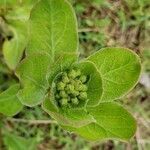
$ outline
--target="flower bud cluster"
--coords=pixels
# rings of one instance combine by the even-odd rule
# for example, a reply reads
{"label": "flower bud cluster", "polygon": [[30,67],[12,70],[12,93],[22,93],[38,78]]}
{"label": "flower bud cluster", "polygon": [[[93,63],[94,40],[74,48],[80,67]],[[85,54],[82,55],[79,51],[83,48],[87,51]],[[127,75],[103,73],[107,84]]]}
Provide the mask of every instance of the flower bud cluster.
{"label": "flower bud cluster", "polygon": [[77,106],[80,102],[88,100],[87,99],[87,88],[88,90],[87,83],[88,79],[87,76],[83,75],[79,69],[72,69],[70,70],[62,73],[62,74],[56,82],[56,87],[54,97],[55,95],[55,99],[59,107],[60,106],[71,106],[75,105]]}

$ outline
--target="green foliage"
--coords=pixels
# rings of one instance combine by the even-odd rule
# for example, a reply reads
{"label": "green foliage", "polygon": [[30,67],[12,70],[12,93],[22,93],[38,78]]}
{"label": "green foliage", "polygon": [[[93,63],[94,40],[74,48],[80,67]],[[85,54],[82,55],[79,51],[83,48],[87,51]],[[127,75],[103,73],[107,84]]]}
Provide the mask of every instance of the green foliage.
{"label": "green foliage", "polygon": [[65,127],[63,128],[76,132],[80,135],[86,138],[86,139],[95,141],[100,140],[108,139],[110,138],[115,139],[128,140],[134,135],[136,128],[136,122],[132,116],[121,106],[115,103],[107,102],[105,103],[101,103],[97,106],[92,108],[88,108],[88,112],[94,117],[95,121],[85,126],[79,128]]}
{"label": "green foliage", "polygon": [[22,61],[22,62],[19,66],[16,73],[18,77],[19,78],[23,89],[19,91],[17,95],[21,102],[25,105],[29,106],[33,106],[38,104],[41,103],[42,99],[43,101],[45,96],[46,91],[49,87],[48,78],[50,66],[51,57],[49,55],[42,53],[44,54],[37,54],[31,55]]}
{"label": "green foliage", "polygon": [[35,150],[37,146],[37,144],[36,139],[32,138],[28,139],[23,138],[16,135],[11,134],[9,133],[5,133],[5,135],[4,139],[5,145],[6,145],[8,150],[26,150],[28,147],[28,150]]}
{"label": "green foliage", "polygon": [[101,75],[103,82],[103,95],[101,99],[101,101],[111,101],[115,99],[117,99],[121,97],[134,87],[139,77],[141,68],[139,64],[140,64],[140,60],[139,57],[129,50],[124,48],[106,48],[102,49],[96,53],[87,58],[88,60],[94,62]]}
{"label": "green foliage", "polygon": [[[139,58],[135,53],[128,49],[112,47],[113,48],[104,48],[85,59],[79,61],[77,52],[78,46],[77,21],[73,10],[70,4],[64,0],[42,0],[37,2],[30,13],[34,1],[25,5],[25,11],[27,7],[28,9],[25,14],[21,15],[22,20],[14,10],[13,16],[16,21],[13,30],[9,30],[13,32],[13,37],[10,41],[5,41],[3,49],[5,60],[10,69],[14,70],[17,67],[14,74],[19,80],[17,85],[14,85],[0,94],[0,112],[11,117],[21,110],[23,105],[31,107],[38,105],[42,105],[42,108],[63,127],[67,130],[77,133],[87,139],[94,141],[113,138],[115,139],[128,141],[135,133],[136,127],[136,123],[134,119],[124,108],[113,101],[127,94],[135,85],[138,81],[141,69],[141,66]],[[26,49],[24,57],[20,64],[20,60],[23,55],[24,48]],[[29,35],[29,44],[26,39]],[[10,13],[8,18],[13,18]],[[28,143],[27,141],[22,143]]]}
{"label": "green foliage", "polygon": [[0,94],[0,113],[1,113],[7,116],[12,116],[16,114],[21,110],[23,106],[19,100],[18,99],[16,95],[18,92],[20,88],[18,84],[15,84],[13,85],[8,89]]}
{"label": "green foliage", "polygon": [[75,15],[72,8],[68,2],[63,0],[43,0],[45,1],[40,1],[34,8],[32,11],[30,19],[30,37],[29,44],[27,49],[27,53],[29,54],[34,53],[40,51],[44,51],[50,54],[53,61],[55,61],[55,57],[59,56],[62,52],[70,53],[74,53],[77,51],[78,47],[77,25]]}
{"label": "green foliage", "polygon": [[[9,25],[12,30],[13,34],[13,38],[10,40],[6,40],[3,46],[3,51],[4,57],[8,66],[12,69],[15,69],[16,66],[19,62],[21,58],[27,42],[26,40],[27,34],[27,28],[24,22],[11,21],[11,23]],[[15,48],[15,52],[14,50]]]}
{"label": "green foliage", "polygon": [[[24,49],[25,50],[27,42],[29,41],[27,40],[28,34],[28,21],[30,13],[32,6],[36,1],[35,0],[31,2],[20,2],[19,0],[13,1],[15,0],[2,0],[2,3],[0,7],[0,11],[2,14],[0,13],[0,17],[4,18],[5,24],[5,26],[8,26],[8,31],[4,33],[6,36],[5,43],[4,41],[3,48],[3,52],[4,58],[6,62],[10,69],[14,70],[18,64],[22,57],[23,53]],[[9,6],[12,8],[11,10],[9,7]],[[24,8],[23,6],[24,4]],[[6,30],[5,28],[4,30]]]}

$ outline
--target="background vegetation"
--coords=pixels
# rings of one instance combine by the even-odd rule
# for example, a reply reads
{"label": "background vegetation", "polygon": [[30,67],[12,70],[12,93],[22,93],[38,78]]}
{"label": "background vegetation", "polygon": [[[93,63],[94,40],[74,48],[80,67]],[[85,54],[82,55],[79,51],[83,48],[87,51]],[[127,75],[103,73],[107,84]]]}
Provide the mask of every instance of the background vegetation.
{"label": "background vegetation", "polygon": [[[1,118],[2,122],[0,126],[3,129],[1,133],[3,137],[4,146],[5,149],[15,148],[10,150],[81,150],[150,150],[150,12],[150,4],[149,0],[69,0],[73,5],[77,15],[79,27],[80,47],[81,58],[87,57],[87,56],[103,47],[110,46],[118,46],[127,47],[132,49],[139,54],[142,60],[143,68],[143,72],[139,83],[133,91],[121,101],[120,99],[120,103],[124,103],[129,111],[133,113],[137,120],[138,124],[137,132],[134,138],[128,143],[119,142],[112,140],[104,142],[91,143],[74,134],[70,134],[59,127],[46,113],[41,110],[40,106],[33,108],[24,108],[24,110],[13,118]],[[2,39],[2,35],[0,35],[0,40]]]}

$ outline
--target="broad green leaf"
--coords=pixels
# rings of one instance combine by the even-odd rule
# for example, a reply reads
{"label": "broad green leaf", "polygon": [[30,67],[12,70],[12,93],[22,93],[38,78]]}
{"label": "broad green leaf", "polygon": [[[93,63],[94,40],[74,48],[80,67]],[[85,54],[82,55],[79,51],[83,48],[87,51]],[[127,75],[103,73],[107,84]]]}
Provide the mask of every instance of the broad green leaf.
{"label": "broad green leaf", "polygon": [[71,53],[71,52],[75,53],[77,51],[78,45],[77,24],[75,14],[72,7],[71,6],[67,1],[63,0],[42,0],[38,3],[37,3],[33,10],[32,9],[30,20],[30,36],[29,45],[27,49],[27,53],[29,54],[34,53],[38,51],[44,51],[50,54],[54,61],[56,55],[64,52]]}
{"label": "broad green leaf", "polygon": [[107,137],[107,133],[106,133],[105,129],[104,129],[95,123],[91,123],[87,125],[79,128],[77,128],[69,126],[63,126],[62,124],[62,128],[68,131],[73,132],[78,134],[82,137],[90,141],[94,141],[103,140]]}
{"label": "broad green leaf", "polygon": [[56,108],[56,107],[53,103],[48,97],[43,103],[42,107],[44,110],[45,111],[61,125],[76,127],[81,127],[90,123],[94,121],[92,116],[88,114],[87,113],[84,109],[71,109],[61,110],[60,108],[60,110]]}
{"label": "broad green leaf", "polygon": [[10,7],[15,6],[20,6],[18,5],[22,6],[24,5],[25,6],[30,5],[30,6],[37,2],[39,0],[1,0],[0,3],[1,6],[5,7],[9,7],[12,6]]}
{"label": "broad green leaf", "polygon": [[13,85],[8,89],[0,94],[0,113],[1,113],[7,116],[13,116],[17,114],[23,107],[23,106],[20,102],[16,95],[20,88],[21,87],[17,84]]}
{"label": "broad green leaf", "polygon": [[31,150],[36,150],[37,148],[37,140],[34,138],[26,138],[28,139],[12,134],[13,133],[8,133],[6,132],[4,136],[4,142],[7,148],[7,150],[28,150],[26,149]]}
{"label": "broad green leaf", "polygon": [[[23,54],[24,49],[25,50],[27,42],[28,42],[28,21],[30,14],[30,12],[35,2],[36,4],[37,0],[30,0],[24,1],[16,0],[2,0],[1,5],[2,8],[6,10],[4,14],[3,14],[5,18],[5,22],[8,27],[8,29],[11,33],[9,36],[13,37],[10,39],[5,39],[3,47],[3,52],[5,60],[10,69],[14,70],[21,59]],[[7,32],[6,34],[8,34]]]}
{"label": "broad green leaf", "polygon": [[77,61],[77,54],[73,53],[60,53],[58,57],[57,56],[56,60],[52,65],[52,66],[49,79],[50,85],[54,79],[56,75],[65,70],[71,67],[72,64]]}
{"label": "broad green leaf", "polygon": [[18,2],[18,0],[1,0],[0,3],[1,6],[12,5],[19,3]]}
{"label": "broad green leaf", "polygon": [[42,100],[44,100],[45,94],[49,86],[48,80],[50,69],[51,59],[49,55],[48,54],[40,53],[38,54],[36,54],[28,56],[26,59],[24,59],[17,69],[17,71],[16,73],[19,78],[21,83],[22,83],[23,89],[19,91],[17,95],[21,102],[25,105],[30,106],[34,106],[40,103],[41,103]]}
{"label": "broad green leaf", "polygon": [[13,36],[10,40],[6,40],[4,43],[3,48],[3,52],[4,58],[6,62],[9,67],[10,68],[14,70],[21,59],[23,54],[23,52],[25,49],[25,47],[27,43],[27,26],[25,22],[21,21],[11,21],[11,24],[10,22],[9,27],[13,34]]}
{"label": "broad green leaf", "polygon": [[102,95],[102,81],[101,76],[94,64],[95,63],[93,63],[89,61],[83,61],[74,65],[81,70],[83,74],[89,76],[88,89],[87,93],[88,95],[88,101],[87,105],[90,106],[94,106],[98,104]]}
{"label": "broad green leaf", "polygon": [[96,66],[100,73],[102,78],[103,88],[103,94],[101,100],[102,101],[111,101],[115,99],[117,99],[121,97],[127,93],[134,87],[137,82],[138,81],[141,69],[140,59],[139,58],[135,53],[128,49],[122,48],[104,48],[87,58],[87,60],[92,61]]}
{"label": "broad green leaf", "polygon": [[89,140],[98,141],[96,140],[113,139],[124,140],[126,141],[130,139],[135,134],[136,128],[136,122],[134,118],[121,106],[115,103],[107,102],[109,103],[100,103],[100,105],[95,107],[91,108],[88,109],[89,113],[93,116],[96,122],[82,127],[80,128],[74,128],[65,126],[62,127],[66,129],[77,133],[83,137]]}
{"label": "broad green leaf", "polygon": [[[28,21],[30,16],[30,13],[33,7],[36,3],[37,2],[39,1],[37,0],[26,0],[22,1],[18,0],[16,2],[13,0],[13,3],[7,3],[7,5],[5,5],[6,10],[10,8],[8,7],[11,7],[11,10],[7,11],[7,13],[5,15],[5,19],[10,22],[13,21]],[[8,5],[11,4],[10,6]]]}

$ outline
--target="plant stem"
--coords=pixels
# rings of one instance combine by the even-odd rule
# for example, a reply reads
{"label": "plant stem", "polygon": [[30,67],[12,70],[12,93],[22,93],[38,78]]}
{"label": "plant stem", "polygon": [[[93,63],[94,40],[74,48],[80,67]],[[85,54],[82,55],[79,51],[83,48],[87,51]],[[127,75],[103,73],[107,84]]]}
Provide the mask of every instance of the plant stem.
{"label": "plant stem", "polygon": [[31,125],[36,125],[43,124],[47,125],[48,124],[56,124],[58,123],[54,120],[33,120],[19,119],[11,118],[7,118],[6,121],[15,122],[19,123],[23,123]]}

